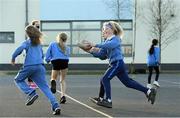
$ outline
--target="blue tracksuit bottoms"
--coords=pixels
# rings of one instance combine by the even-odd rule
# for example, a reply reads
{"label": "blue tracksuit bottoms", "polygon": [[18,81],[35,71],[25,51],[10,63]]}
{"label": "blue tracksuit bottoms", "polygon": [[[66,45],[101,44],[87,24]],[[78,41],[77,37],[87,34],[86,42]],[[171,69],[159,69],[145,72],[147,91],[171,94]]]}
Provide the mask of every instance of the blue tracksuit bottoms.
{"label": "blue tracksuit bottoms", "polygon": [[146,94],[147,94],[148,88],[145,87],[140,84],[134,80],[128,77],[128,74],[125,69],[125,65],[123,60],[119,60],[117,61],[116,61],[110,64],[109,68],[107,70],[101,79],[101,83],[104,87],[104,88],[106,95],[106,99],[111,99],[111,89],[110,80],[115,76],[117,76],[120,81],[127,87],[135,89],[139,91],[141,91],[145,93]]}
{"label": "blue tracksuit bottoms", "polygon": [[60,106],[59,105],[55,97],[50,90],[47,82],[45,78],[45,69],[44,65],[40,64],[38,65],[26,66],[21,69],[15,78],[15,82],[19,89],[23,91],[25,94],[29,95],[33,92],[35,92],[35,90],[29,87],[29,84],[28,86],[25,80],[28,78],[31,78],[36,84],[40,89],[46,96],[49,100],[51,102],[52,108],[56,108]]}

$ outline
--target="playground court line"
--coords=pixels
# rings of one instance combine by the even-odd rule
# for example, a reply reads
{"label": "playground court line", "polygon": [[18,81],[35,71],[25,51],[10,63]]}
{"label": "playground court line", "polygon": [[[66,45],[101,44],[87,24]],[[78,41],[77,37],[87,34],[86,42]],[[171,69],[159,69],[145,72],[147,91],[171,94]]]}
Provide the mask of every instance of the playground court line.
{"label": "playground court line", "polygon": [[[81,102],[70,96],[66,94],[66,98],[67,97],[73,101],[74,101],[87,108],[100,114],[104,116],[109,118],[113,118],[113,117],[103,112],[93,108],[94,107],[88,106],[88,105]],[[58,93],[61,93],[61,91],[57,90]]]}

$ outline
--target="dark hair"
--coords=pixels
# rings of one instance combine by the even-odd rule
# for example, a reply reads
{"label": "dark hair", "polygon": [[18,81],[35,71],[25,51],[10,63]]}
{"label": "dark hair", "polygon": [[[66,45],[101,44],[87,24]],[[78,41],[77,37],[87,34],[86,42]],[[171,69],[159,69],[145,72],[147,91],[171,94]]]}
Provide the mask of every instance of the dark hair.
{"label": "dark hair", "polygon": [[152,44],[149,50],[149,54],[152,55],[154,52],[154,46],[158,44],[158,40],[157,39],[153,39],[152,42]]}
{"label": "dark hair", "polygon": [[37,45],[41,43],[40,38],[42,37],[42,33],[38,30],[40,29],[38,29],[32,25],[28,25],[28,27],[27,25],[25,29],[26,33],[30,39],[31,40],[31,44],[33,45]]}

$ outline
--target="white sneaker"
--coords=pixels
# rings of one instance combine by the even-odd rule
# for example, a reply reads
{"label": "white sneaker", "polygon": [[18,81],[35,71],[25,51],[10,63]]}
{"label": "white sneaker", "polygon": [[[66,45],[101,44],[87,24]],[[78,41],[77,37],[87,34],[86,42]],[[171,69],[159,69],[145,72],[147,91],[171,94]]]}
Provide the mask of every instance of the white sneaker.
{"label": "white sneaker", "polygon": [[153,86],[151,84],[147,84],[147,88],[151,89]]}
{"label": "white sneaker", "polygon": [[158,87],[160,87],[159,83],[156,81],[154,81],[153,84],[154,85]]}

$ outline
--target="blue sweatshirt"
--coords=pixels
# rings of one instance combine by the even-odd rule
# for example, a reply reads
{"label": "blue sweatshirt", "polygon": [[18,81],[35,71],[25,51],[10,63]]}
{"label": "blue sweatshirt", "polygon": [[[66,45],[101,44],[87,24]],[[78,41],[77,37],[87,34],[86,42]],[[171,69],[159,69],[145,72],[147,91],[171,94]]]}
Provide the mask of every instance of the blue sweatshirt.
{"label": "blue sweatshirt", "polygon": [[62,59],[69,60],[70,50],[70,48],[66,46],[66,48],[65,52],[66,50],[65,55],[59,46],[60,45],[56,42],[52,42],[49,46],[46,53],[46,59],[45,57],[46,62],[48,62],[49,64],[50,61],[58,59]]}
{"label": "blue sweatshirt", "polygon": [[95,57],[99,57],[101,59],[107,59],[109,60],[109,64],[110,63],[120,60],[123,60],[123,57],[121,47],[121,40],[118,36],[114,36],[110,39],[106,39],[103,43],[99,44],[96,44],[96,46],[94,46],[100,48],[100,51],[98,52],[92,52],[91,54]]}
{"label": "blue sweatshirt", "polygon": [[154,52],[151,56],[148,52],[147,65],[150,66],[158,66],[159,64],[160,51],[159,47],[154,47]]}
{"label": "blue sweatshirt", "polygon": [[43,58],[44,58],[43,54],[42,47],[41,45],[33,46],[32,47],[31,43],[30,39],[28,39],[22,43],[15,51],[12,56],[12,61],[15,61],[16,57],[22,53],[24,49],[26,52],[25,60],[24,62],[24,66],[28,66],[32,65],[43,64]]}

